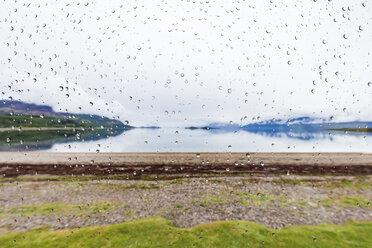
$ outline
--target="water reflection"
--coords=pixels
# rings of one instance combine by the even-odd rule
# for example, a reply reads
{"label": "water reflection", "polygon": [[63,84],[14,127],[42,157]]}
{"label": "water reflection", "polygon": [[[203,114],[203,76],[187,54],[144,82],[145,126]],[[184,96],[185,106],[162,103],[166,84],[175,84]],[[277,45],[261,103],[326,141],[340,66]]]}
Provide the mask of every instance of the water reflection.
{"label": "water reflection", "polygon": [[241,130],[237,130],[229,132],[219,132],[202,129],[193,130],[181,128],[170,128],[148,129],[135,128],[121,133],[122,134],[102,139],[85,139],[85,141],[72,141],[56,142],[52,147],[45,149],[39,146],[40,150],[59,152],[95,152],[98,150],[101,152],[248,152],[352,152],[372,152],[372,136],[367,133],[348,133],[337,131],[329,131],[309,133],[298,133],[292,134],[284,132],[273,135],[268,135]]}
{"label": "water reflection", "polygon": [[125,131],[129,130],[131,128],[113,128],[91,129],[60,129],[47,129],[46,130],[40,129],[23,131],[21,130],[0,131],[0,151],[43,151],[52,149],[54,145],[61,144],[66,144],[67,147],[71,147],[71,144],[78,142],[84,143],[85,142],[94,142],[116,136],[121,135]]}

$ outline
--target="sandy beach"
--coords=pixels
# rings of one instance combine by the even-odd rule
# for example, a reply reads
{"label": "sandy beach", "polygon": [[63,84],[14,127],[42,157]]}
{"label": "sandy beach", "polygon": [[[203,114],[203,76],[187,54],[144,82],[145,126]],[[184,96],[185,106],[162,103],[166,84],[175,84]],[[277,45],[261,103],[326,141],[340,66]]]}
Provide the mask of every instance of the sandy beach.
{"label": "sandy beach", "polygon": [[0,175],[7,177],[11,176],[43,174],[58,175],[132,175],[161,174],[166,175],[189,174],[293,174],[339,174],[356,175],[360,174],[367,175],[372,174],[372,154],[354,153],[56,153],[34,152],[1,152],[0,157]]}

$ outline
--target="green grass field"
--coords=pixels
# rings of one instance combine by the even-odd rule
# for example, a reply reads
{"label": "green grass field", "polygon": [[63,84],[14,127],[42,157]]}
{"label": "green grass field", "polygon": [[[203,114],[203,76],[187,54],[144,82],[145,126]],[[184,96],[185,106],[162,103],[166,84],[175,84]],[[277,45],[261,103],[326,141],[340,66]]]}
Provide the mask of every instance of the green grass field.
{"label": "green grass field", "polygon": [[239,221],[232,221],[214,222],[196,226],[188,229],[174,227],[171,222],[162,218],[155,217],[125,223],[96,227],[85,227],[78,229],[70,229],[51,231],[46,227],[37,228],[25,233],[8,233],[0,235],[0,247],[126,247],[225,247],[328,247],[371,247],[372,241],[372,223],[368,222],[362,223],[351,222],[341,226],[326,224],[315,226],[293,226],[275,230],[251,222]]}
{"label": "green grass field", "polygon": [[50,127],[57,128],[57,127],[64,128],[66,127],[71,128],[88,128],[92,127],[99,128],[102,126],[104,127],[127,128],[127,129],[132,127],[124,124],[117,120],[112,120],[108,118],[95,116],[83,115],[78,115],[73,118],[62,117],[27,115],[14,115],[0,114],[0,128],[9,128],[14,127],[16,131],[18,127],[25,128],[46,128]]}
{"label": "green grass field", "polygon": [[35,127],[39,128],[44,127],[88,127],[93,125],[87,121],[83,121],[78,119],[70,119],[62,117],[52,117],[48,116],[42,117],[38,116],[20,115],[0,115],[0,127],[4,128],[8,128],[13,126],[17,128],[20,127],[26,128],[29,127]]}

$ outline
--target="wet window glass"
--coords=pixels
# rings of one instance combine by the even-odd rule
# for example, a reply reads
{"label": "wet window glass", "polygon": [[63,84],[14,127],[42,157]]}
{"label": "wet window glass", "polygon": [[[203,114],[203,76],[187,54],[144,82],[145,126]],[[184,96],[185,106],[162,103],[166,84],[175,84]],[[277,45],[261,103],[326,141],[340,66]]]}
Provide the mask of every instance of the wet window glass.
{"label": "wet window glass", "polygon": [[372,247],[372,0],[101,0],[0,0],[0,247],[294,247]]}
{"label": "wet window glass", "polygon": [[[372,80],[369,72],[371,68],[371,42],[370,6],[361,0],[351,3],[343,1],[234,1],[230,3],[219,1],[185,1],[170,1],[3,1],[1,10],[1,72],[1,113],[8,116],[2,121],[3,128],[11,128],[6,132],[1,132],[1,150],[84,151],[161,151],[216,151],[221,152],[270,151],[308,152],[319,151],[370,151],[371,147],[370,135]],[[19,128],[24,135],[20,138]]]}

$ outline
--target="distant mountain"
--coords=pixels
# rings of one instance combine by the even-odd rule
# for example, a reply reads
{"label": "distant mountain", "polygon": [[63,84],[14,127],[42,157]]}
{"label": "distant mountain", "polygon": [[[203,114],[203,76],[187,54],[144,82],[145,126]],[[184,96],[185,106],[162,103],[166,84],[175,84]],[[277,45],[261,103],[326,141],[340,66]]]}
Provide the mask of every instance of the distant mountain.
{"label": "distant mountain", "polygon": [[249,124],[241,126],[242,129],[248,130],[255,129],[253,130],[287,131],[311,131],[330,130],[335,131],[343,129],[364,129],[372,126],[372,122],[363,122],[359,121],[347,122],[334,122],[319,118],[302,117],[285,120],[279,119],[254,123]]}
{"label": "distant mountain", "polygon": [[220,123],[212,123],[206,126],[198,127],[188,127],[188,129],[200,129],[207,130],[214,133],[229,132],[243,131],[269,136],[286,136],[292,138],[307,140],[320,136],[328,135],[330,133],[347,133],[355,135],[365,134],[372,134],[371,132],[372,122],[363,122],[359,121],[347,122],[338,122],[328,121],[322,118],[313,118],[304,116],[304,117],[292,118],[287,120],[281,119],[276,119],[243,125]]}
{"label": "distant mountain", "polygon": [[[123,128],[127,129],[132,127],[124,124],[118,120],[100,116],[96,115],[82,114],[78,114],[59,112],[55,112],[50,106],[44,105],[40,105],[18,101],[0,100],[0,115],[3,115],[3,126],[8,123],[5,122],[6,116],[37,116],[32,120],[35,124],[37,122],[41,125],[51,127],[62,125],[78,126],[87,127],[108,127]],[[30,126],[29,122],[22,119],[21,122],[15,118],[11,120],[16,123],[13,124],[21,124],[25,125]],[[43,118],[43,122],[37,119],[37,117]]]}
{"label": "distant mountain", "polygon": [[53,110],[50,106],[44,105],[40,105],[18,101],[12,100],[13,101],[5,100],[1,100],[0,105],[0,113],[3,114],[14,114],[33,115],[37,115],[54,116],[52,117],[61,116],[66,116],[69,114],[63,113],[58,113],[54,111]]}

